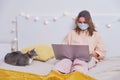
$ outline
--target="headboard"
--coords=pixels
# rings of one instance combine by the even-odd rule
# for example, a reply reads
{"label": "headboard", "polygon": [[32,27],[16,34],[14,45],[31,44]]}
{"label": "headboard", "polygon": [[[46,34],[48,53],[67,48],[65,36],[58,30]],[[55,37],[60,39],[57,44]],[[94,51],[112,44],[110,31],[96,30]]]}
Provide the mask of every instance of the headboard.
{"label": "headboard", "polygon": [[56,21],[53,20],[53,17],[40,17],[40,20],[38,21],[34,21],[34,19],[30,18],[31,19],[26,19],[23,17],[19,17],[18,22],[18,48],[21,49],[27,46],[34,44],[45,44],[60,43],[62,42],[64,38],[67,34],[68,32],[74,28],[74,21],[71,17],[63,16],[65,17],[61,17]]}

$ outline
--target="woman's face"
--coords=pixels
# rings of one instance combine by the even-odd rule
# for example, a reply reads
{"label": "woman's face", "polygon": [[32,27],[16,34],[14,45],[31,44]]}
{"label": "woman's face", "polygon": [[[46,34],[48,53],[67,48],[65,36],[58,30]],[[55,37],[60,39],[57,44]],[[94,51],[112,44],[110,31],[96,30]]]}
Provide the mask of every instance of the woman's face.
{"label": "woman's face", "polygon": [[81,17],[78,19],[78,23],[85,23],[85,18],[83,17]]}
{"label": "woman's face", "polygon": [[78,20],[77,26],[82,30],[84,30],[88,29],[89,25],[86,23],[85,18],[86,17],[80,17]]}

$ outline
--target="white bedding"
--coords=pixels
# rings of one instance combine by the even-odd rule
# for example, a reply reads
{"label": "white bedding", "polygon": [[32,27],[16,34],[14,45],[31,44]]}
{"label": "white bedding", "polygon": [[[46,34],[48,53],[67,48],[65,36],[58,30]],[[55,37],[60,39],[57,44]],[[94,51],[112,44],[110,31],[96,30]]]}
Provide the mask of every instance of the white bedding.
{"label": "white bedding", "polygon": [[[91,76],[95,77],[97,80],[120,80],[120,57],[110,57],[112,58],[107,58],[103,61],[98,63],[96,67],[90,70],[88,74]],[[28,66],[22,67],[18,66],[14,66],[4,63],[3,59],[1,59],[0,62],[0,68],[7,69],[15,70],[24,72],[28,72],[37,74],[44,75],[48,74],[50,72],[54,65],[57,61],[56,59],[52,59],[46,62],[36,61],[34,60],[32,64]]]}

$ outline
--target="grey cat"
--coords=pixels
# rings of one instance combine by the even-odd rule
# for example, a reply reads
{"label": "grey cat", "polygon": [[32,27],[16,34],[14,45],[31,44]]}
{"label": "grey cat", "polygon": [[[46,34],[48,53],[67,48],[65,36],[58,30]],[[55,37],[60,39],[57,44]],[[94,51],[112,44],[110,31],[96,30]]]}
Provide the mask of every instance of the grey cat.
{"label": "grey cat", "polygon": [[5,63],[18,66],[25,66],[31,64],[31,63],[33,59],[34,58],[38,56],[35,50],[33,49],[29,51],[24,54],[20,51],[15,51],[7,54],[4,59]]}

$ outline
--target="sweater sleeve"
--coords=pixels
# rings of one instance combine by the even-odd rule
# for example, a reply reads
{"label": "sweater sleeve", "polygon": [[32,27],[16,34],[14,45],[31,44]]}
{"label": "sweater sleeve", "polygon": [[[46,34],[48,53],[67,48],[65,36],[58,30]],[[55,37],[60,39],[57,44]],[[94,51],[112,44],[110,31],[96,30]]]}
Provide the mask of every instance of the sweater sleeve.
{"label": "sweater sleeve", "polygon": [[68,33],[64,39],[63,43],[66,44],[70,44],[71,42],[72,37],[71,33],[72,32]]}
{"label": "sweater sleeve", "polygon": [[96,42],[95,52],[99,55],[99,57],[103,59],[104,58],[106,54],[106,50],[102,40],[100,35],[97,33],[96,34],[96,40],[97,44]]}

